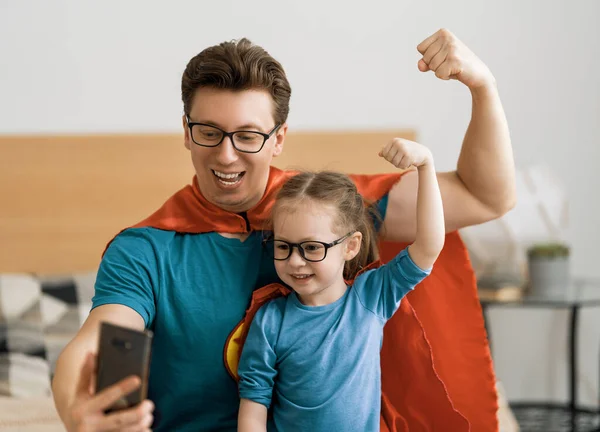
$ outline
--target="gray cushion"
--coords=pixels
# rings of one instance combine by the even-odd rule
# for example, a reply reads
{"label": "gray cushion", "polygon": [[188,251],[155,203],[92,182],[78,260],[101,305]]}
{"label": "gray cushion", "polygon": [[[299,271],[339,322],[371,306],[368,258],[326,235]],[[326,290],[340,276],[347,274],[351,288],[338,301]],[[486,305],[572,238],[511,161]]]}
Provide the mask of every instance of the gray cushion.
{"label": "gray cushion", "polygon": [[23,274],[2,274],[0,278],[0,394],[19,396],[42,396],[50,394],[50,369],[48,364],[43,330],[41,305],[42,295],[41,284],[36,278]]}
{"label": "gray cushion", "polygon": [[66,345],[75,335],[89,314],[94,288],[96,272],[85,273],[58,277],[44,277],[38,278],[24,274],[0,274],[0,395],[19,396],[46,396],[50,394],[50,382],[55,370],[57,357]]}

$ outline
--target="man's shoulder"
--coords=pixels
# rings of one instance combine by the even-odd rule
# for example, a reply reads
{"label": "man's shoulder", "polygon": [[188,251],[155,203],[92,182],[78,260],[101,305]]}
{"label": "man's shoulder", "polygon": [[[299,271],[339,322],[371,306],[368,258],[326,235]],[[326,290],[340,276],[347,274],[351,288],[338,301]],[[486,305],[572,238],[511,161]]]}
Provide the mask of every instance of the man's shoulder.
{"label": "man's shoulder", "polygon": [[113,238],[113,243],[125,244],[156,243],[163,243],[172,240],[176,234],[174,231],[163,230],[151,227],[137,227],[135,228],[128,228],[123,230]]}
{"label": "man's shoulder", "polygon": [[125,239],[133,241],[137,240],[139,241],[143,240],[159,242],[171,241],[178,236],[192,236],[196,238],[207,238],[216,234],[214,231],[198,233],[192,233],[180,232],[173,230],[169,230],[148,226],[143,227],[132,227],[124,229],[116,236],[114,240],[121,239],[119,240]]}
{"label": "man's shoulder", "polygon": [[164,252],[165,247],[172,238],[174,234],[167,231],[163,231],[152,228],[143,227],[145,228],[127,228],[118,233],[107,245],[102,257],[103,263],[110,262],[114,262],[127,261],[134,257],[146,261],[152,261]]}
{"label": "man's shoulder", "polygon": [[[174,241],[178,235],[177,231],[166,230],[150,227],[131,227],[123,230],[114,237],[107,249],[107,253],[112,250],[118,249],[132,251],[165,251],[172,247]],[[205,234],[193,234],[198,236]]]}

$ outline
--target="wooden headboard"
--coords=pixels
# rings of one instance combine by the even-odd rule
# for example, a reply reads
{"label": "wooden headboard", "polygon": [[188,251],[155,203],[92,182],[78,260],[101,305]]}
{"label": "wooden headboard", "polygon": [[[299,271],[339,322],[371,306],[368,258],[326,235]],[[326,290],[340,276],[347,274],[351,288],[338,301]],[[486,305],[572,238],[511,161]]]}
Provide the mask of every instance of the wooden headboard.
{"label": "wooden headboard", "polygon": [[[189,154],[183,145],[182,135],[39,136],[0,136],[0,272],[29,272],[41,274],[57,274],[96,270],[105,244],[120,230],[139,221],[155,210],[172,194],[191,181],[193,170]],[[288,134],[283,154],[273,161],[280,168],[328,169],[358,173],[390,172],[390,165],[377,156],[378,149],[394,136],[415,140],[414,130],[391,130],[372,132],[301,132]]]}

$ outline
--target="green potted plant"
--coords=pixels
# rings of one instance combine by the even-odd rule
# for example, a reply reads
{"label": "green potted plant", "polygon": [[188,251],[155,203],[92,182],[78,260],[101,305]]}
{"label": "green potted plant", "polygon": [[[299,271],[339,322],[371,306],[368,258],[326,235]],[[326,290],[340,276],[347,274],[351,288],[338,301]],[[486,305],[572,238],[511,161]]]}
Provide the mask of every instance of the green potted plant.
{"label": "green potted plant", "polygon": [[551,243],[542,243],[532,245],[527,251],[529,290],[530,295],[538,297],[563,297],[569,294],[570,280],[570,248],[565,244],[561,242],[553,242]]}

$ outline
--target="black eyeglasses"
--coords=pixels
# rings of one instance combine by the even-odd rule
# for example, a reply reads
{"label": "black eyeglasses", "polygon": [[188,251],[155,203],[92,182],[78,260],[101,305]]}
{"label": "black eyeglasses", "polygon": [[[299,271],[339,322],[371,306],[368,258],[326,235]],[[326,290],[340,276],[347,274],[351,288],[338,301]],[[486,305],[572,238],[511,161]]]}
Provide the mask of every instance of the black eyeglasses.
{"label": "black eyeglasses", "polygon": [[282,240],[274,239],[268,239],[264,240],[265,244],[273,243],[273,250],[268,249],[272,254],[273,259],[282,261],[286,260],[292,255],[294,247],[297,248],[302,258],[307,261],[312,262],[318,262],[322,261],[326,258],[328,249],[341,243],[354,233],[354,231],[330,243],[326,243],[318,241],[306,241],[298,243],[293,243]]}
{"label": "black eyeglasses", "polygon": [[268,133],[264,133],[256,131],[241,130],[239,131],[227,132],[215,126],[207,124],[191,122],[189,117],[186,116],[188,126],[192,140],[196,144],[205,147],[215,147],[221,144],[225,137],[229,137],[233,144],[234,148],[238,151],[246,153],[256,153],[260,152],[266,142],[276,131],[282,125],[278,124]]}

